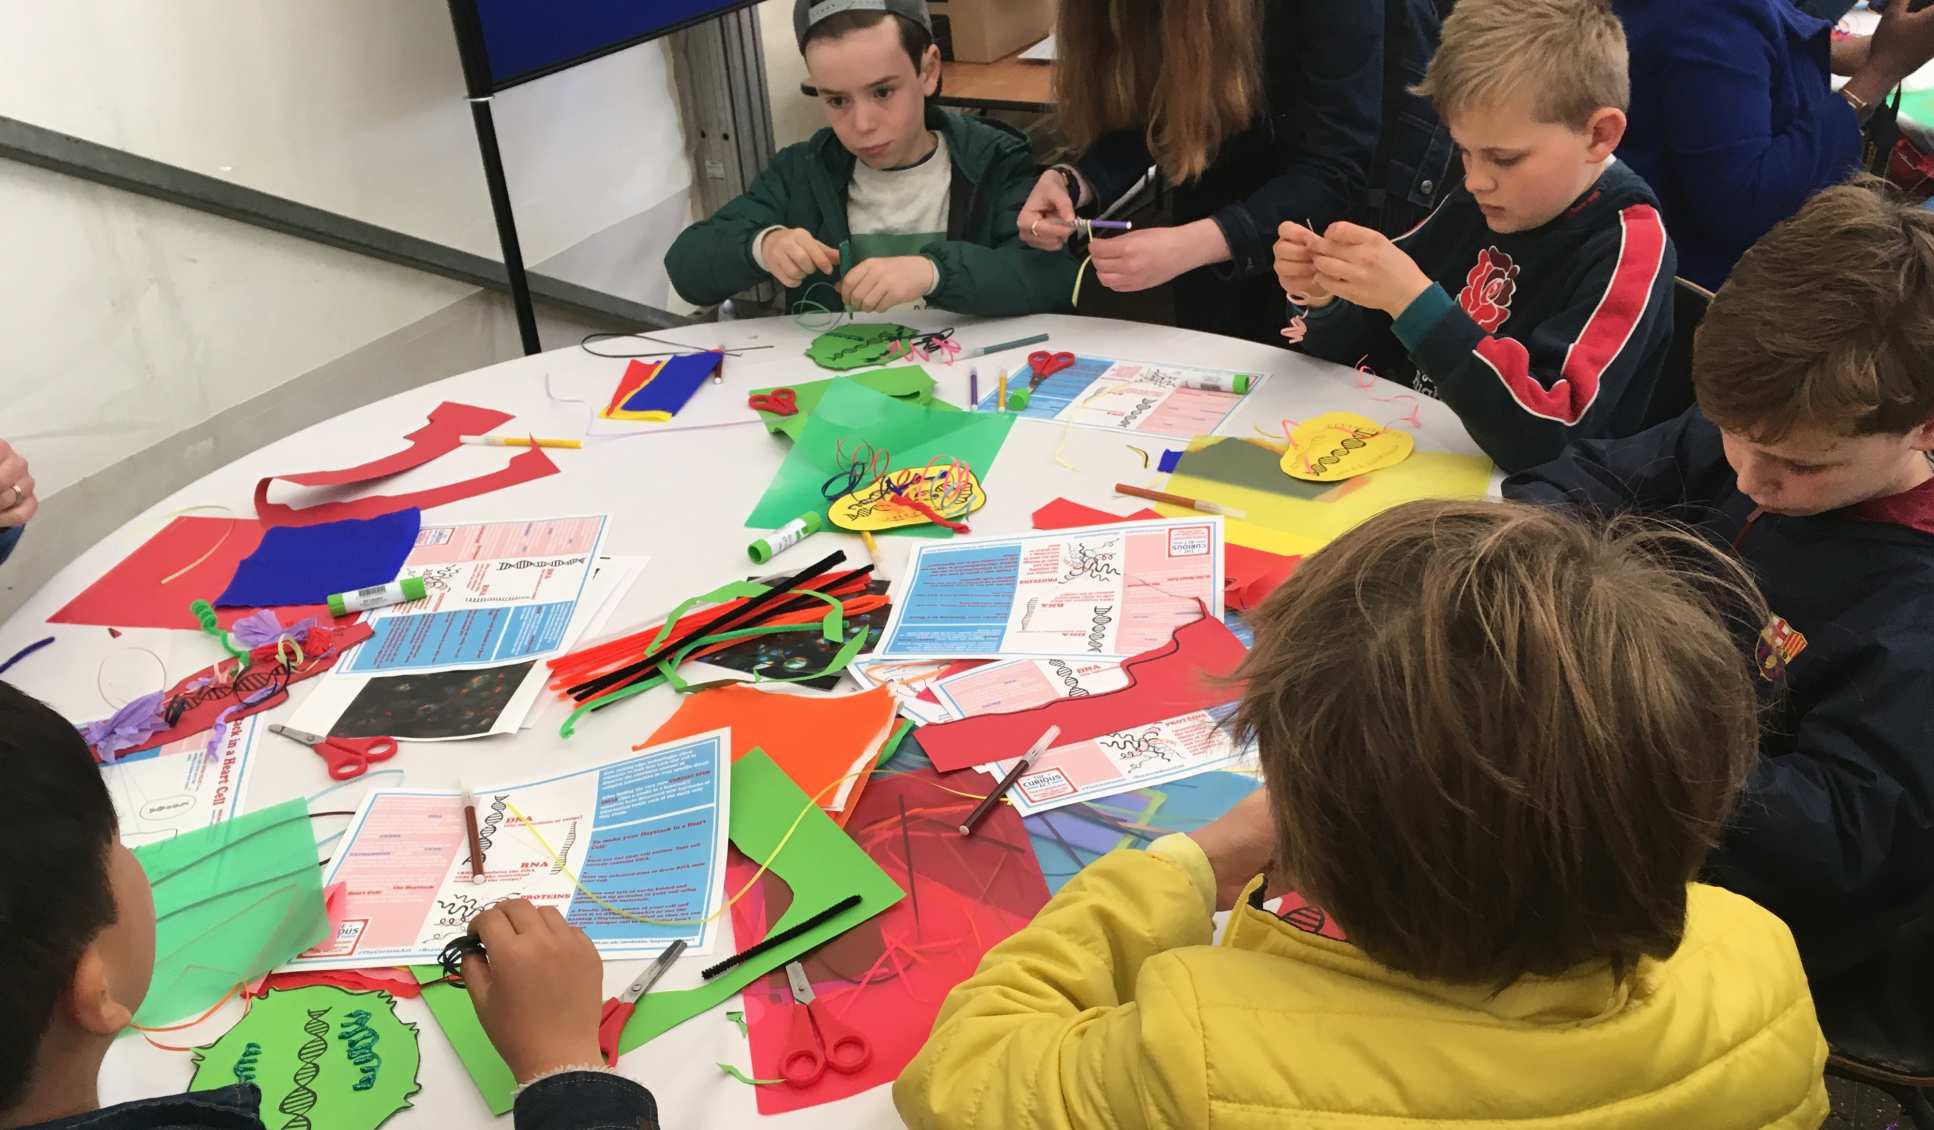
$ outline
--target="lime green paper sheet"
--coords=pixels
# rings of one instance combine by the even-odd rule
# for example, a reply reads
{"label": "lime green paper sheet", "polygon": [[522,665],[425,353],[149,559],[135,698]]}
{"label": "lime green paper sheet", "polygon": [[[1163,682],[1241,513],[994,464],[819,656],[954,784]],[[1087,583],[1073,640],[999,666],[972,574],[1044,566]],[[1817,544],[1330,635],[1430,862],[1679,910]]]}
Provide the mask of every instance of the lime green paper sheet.
{"label": "lime green paper sheet", "polygon": [[189,1087],[190,1092],[219,1089],[240,1082],[253,1082],[262,1090],[260,1117],[269,1126],[320,1126],[335,1130],[374,1130],[396,1113],[410,1107],[409,1098],[418,1092],[419,1047],[417,1027],[396,1017],[392,995],[381,992],[352,992],[328,985],[271,991],[252,1005],[244,1017],[214,1043],[194,1049],[195,1073]]}
{"label": "lime green paper sheet", "polygon": [[[758,977],[881,912],[905,897],[899,887],[857,844],[813,803],[762,751],[753,750],[732,766],[730,836],[733,845],[751,859],[771,860],[771,871],[789,885],[795,897],[773,928],[781,931],[853,894],[861,896],[861,905],[697,988],[683,991],[653,991],[642,999],[620,1042],[621,1051],[631,1051],[686,1021],[725,1002]],[[516,1082],[485,1036],[465,990],[439,982],[443,971],[433,965],[412,969],[424,989],[422,996],[495,1115],[512,1109]],[[774,857],[779,842],[803,811],[805,816],[785,848]],[[704,960],[707,966],[725,956],[720,953]]]}
{"label": "lime green paper sheet", "polygon": [[307,804],[297,799],[134,850],[153,890],[157,920],[155,973],[147,997],[134,1019],[137,1024],[153,1027],[193,1017],[211,1007],[238,984],[256,978],[323,940],[329,930]]}
{"label": "lime green paper sheet", "polygon": [[[745,524],[760,531],[774,529],[811,510],[825,516],[830,502],[821,491],[827,479],[851,465],[838,459],[842,448],[849,453],[863,443],[889,453],[892,468],[918,468],[935,459],[959,459],[984,481],[1016,418],[1014,414],[962,412],[936,402],[921,407],[847,381],[836,381],[825,391],[797,437],[784,464]],[[892,532],[931,537],[951,536],[945,528],[929,525],[905,527]]]}
{"label": "lime green paper sheet", "polygon": [[913,328],[895,323],[850,323],[819,335],[808,345],[807,355],[816,365],[829,370],[839,371],[879,364],[891,359],[893,343],[913,337],[917,333]]}
{"label": "lime green paper sheet", "polygon": [[[1303,482],[1280,472],[1280,449],[1241,437],[1197,437],[1163,488],[1170,492],[1242,509],[1244,519],[1224,518],[1225,540],[1236,545],[1292,556],[1310,554],[1374,514],[1406,502],[1430,498],[1476,498],[1485,495],[1494,469],[1488,458],[1418,450],[1401,463],[1336,484]],[[1193,510],[1157,502],[1154,508],[1166,516],[1189,516]]]}
{"label": "lime green paper sheet", "polygon": [[847,382],[857,384],[904,402],[921,405],[936,404],[944,409],[953,407],[934,399],[935,381],[923,369],[913,364],[857,373],[847,376],[755,390],[753,395],[769,394],[779,387],[789,388],[794,392],[797,411],[793,415],[783,416],[763,411],[757,412],[770,432],[796,439],[827,390],[836,383]]}

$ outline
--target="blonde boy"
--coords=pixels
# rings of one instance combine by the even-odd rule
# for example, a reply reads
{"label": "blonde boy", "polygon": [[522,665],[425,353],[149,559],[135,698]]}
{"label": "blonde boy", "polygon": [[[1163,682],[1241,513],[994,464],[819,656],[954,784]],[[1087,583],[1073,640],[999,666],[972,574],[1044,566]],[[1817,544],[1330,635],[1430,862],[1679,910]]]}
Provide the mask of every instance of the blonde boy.
{"label": "blonde boy", "polygon": [[1280,228],[1275,271],[1290,299],[1308,309],[1284,334],[1308,353],[1352,365],[1365,360],[1380,375],[1445,400],[1498,465],[1513,471],[1552,458],[1572,439],[1627,435],[1643,427],[1656,373],[1672,336],[1670,291],[1677,260],[1650,186],[1611,156],[1625,132],[1629,87],[1625,39],[1607,0],[1462,0],[1443,24],[1442,43],[1417,91],[1432,100],[1462,153],[1466,182],[1415,229],[1394,241],[1369,228],[1338,221],[1319,234],[1290,222]]}

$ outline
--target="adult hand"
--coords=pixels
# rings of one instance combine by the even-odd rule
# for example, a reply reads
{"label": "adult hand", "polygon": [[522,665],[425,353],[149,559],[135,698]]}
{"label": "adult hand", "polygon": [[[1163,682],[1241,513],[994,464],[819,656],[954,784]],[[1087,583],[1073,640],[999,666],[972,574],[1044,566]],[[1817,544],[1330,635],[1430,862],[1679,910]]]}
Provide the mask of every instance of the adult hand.
{"label": "adult hand", "polygon": [[837,251],[820,242],[810,232],[800,228],[783,228],[768,232],[761,243],[760,254],[774,278],[787,288],[797,287],[807,276],[816,273],[835,274],[840,263]]}
{"label": "adult hand", "polygon": [[1123,293],[1146,290],[1161,285],[1190,270],[1229,258],[1228,247],[1218,227],[1208,219],[1177,227],[1141,229],[1089,242],[1096,279],[1110,290]]}
{"label": "adult hand", "polygon": [[1317,278],[1314,248],[1320,238],[1312,230],[1293,222],[1285,222],[1279,226],[1278,239],[1274,246],[1274,269],[1279,282],[1291,302],[1307,307],[1327,305],[1333,298],[1321,285]]}
{"label": "adult hand", "polygon": [[1433,282],[1406,253],[1378,231],[1340,220],[1330,226],[1314,245],[1317,282],[1322,289],[1357,305],[1386,312],[1396,318]]}
{"label": "adult hand", "polygon": [[484,1031],[520,1084],[568,1068],[603,1064],[598,1032],[602,1013],[602,960],[587,934],[567,924],[555,907],[537,908],[524,899],[512,899],[478,914],[470,925],[486,948],[486,956],[469,955],[462,964],[462,975]]}
{"label": "adult hand", "polygon": [[1889,0],[1871,39],[1866,60],[1849,81],[1848,88],[1870,104],[1878,105],[1890,90],[1934,57],[1934,8],[1908,12],[1910,0]]}
{"label": "adult hand", "polygon": [[1050,169],[1043,173],[1024,204],[1017,218],[1018,231],[1023,242],[1036,249],[1050,251],[1059,250],[1065,246],[1074,229],[1075,203],[1069,196],[1064,179],[1060,173]]}
{"label": "adult hand", "polygon": [[871,258],[864,260],[850,270],[840,282],[839,290],[847,309],[874,312],[902,305],[924,296],[935,285],[937,268],[931,259],[918,255]]}
{"label": "adult hand", "polygon": [[1270,871],[1277,845],[1275,831],[1266,789],[1259,789],[1240,801],[1223,816],[1189,834],[1208,856],[1217,884],[1216,906],[1218,910],[1230,910],[1253,877]]}
{"label": "adult hand", "polygon": [[38,502],[35,490],[35,481],[23,456],[4,441],[0,441],[0,528],[21,526],[31,520],[37,512]]}

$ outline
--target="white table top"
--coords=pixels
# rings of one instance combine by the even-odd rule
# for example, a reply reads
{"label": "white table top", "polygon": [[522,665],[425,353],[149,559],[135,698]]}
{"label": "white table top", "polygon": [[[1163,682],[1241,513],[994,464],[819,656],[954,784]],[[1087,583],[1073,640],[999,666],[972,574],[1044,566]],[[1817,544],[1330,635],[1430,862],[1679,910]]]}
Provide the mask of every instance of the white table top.
{"label": "white table top", "polygon": [[[71,563],[0,628],[0,657],[50,633],[58,640],[13,668],[11,680],[80,723],[111,712],[101,688],[155,690],[153,652],[166,664],[167,683],[218,658],[198,632],[129,629],[117,641],[102,627],[45,624],[46,618],[187,507],[224,506],[235,516],[252,516],[252,489],[260,476],[352,465],[391,451],[441,400],[459,400],[517,414],[503,430],[561,437],[583,432],[585,407],[549,400],[544,374],[597,373],[615,382],[625,362],[596,359],[573,347],[503,363],[407,391],[256,450],[164,500]],[[651,557],[610,623],[611,631],[640,625],[678,600],[749,572],[744,546],[758,533],[741,525],[788,450],[749,415],[743,424],[595,442],[582,451],[551,451],[558,475],[433,510],[428,518],[448,522],[606,512],[612,517],[606,553]],[[1239,436],[1328,410],[1353,410],[1381,419],[1389,410],[1371,399],[1398,391],[1386,383],[1366,392],[1352,371],[1269,346],[1163,327],[1061,315],[983,321],[935,312],[898,312],[893,319],[925,329],[954,324],[968,349],[1048,331],[1051,348],[1087,355],[1269,373],[1221,430]],[[1141,502],[1113,496],[1112,483],[1151,476],[1127,443],[1158,451],[1161,441],[1025,419],[1017,423],[985,482],[989,504],[972,519],[976,534],[1026,531],[1032,511],[1058,495],[1123,513]],[[406,743],[394,762],[412,787],[455,787],[460,769],[469,780],[514,779],[535,764],[551,766],[621,753],[673,712],[676,697],[663,688],[586,718],[568,743],[556,735],[564,707],[547,699],[521,734],[453,744]],[[716,1060],[749,1066],[749,1051],[734,1026],[708,1014],[621,1060],[620,1068],[653,1089],[667,1125],[751,1126],[756,1116],[752,1089],[721,1075]],[[704,385],[697,396],[743,398],[749,389],[825,377],[802,354],[813,333],[781,318],[686,327],[658,335],[695,348],[773,345],[726,361],[724,387]],[[486,1127],[495,1124],[426,1007],[405,999],[397,1012],[421,1029],[421,1091],[391,1127]],[[113,1046],[101,1076],[104,1103],[181,1091],[193,1073],[189,1055],[159,1051],[131,1036]],[[330,784],[320,760],[297,745],[262,736],[247,804],[251,809],[315,793]],[[775,1128],[861,1130],[902,1126],[883,1086],[853,1099],[774,1118]],[[382,493],[397,493],[500,468],[508,452],[493,448],[467,448],[382,485]],[[1420,450],[1479,452],[1448,407],[1426,398],[1416,436]],[[947,400],[966,403],[968,362],[926,364]],[[233,1003],[197,1029],[168,1037],[180,1044],[211,1042],[240,1014]],[[976,360],[986,391],[998,365],[1022,366],[1027,348]],[[842,541],[854,560],[866,555],[856,535],[824,534],[810,540],[820,554]],[[906,550],[902,539],[882,538],[882,572],[891,578]],[[607,993],[629,982],[640,962],[609,964]],[[661,984],[670,989],[696,984],[696,969],[674,969]],[[297,685],[292,699],[260,720],[286,721],[308,686]],[[331,795],[330,809],[355,807],[361,786]]]}

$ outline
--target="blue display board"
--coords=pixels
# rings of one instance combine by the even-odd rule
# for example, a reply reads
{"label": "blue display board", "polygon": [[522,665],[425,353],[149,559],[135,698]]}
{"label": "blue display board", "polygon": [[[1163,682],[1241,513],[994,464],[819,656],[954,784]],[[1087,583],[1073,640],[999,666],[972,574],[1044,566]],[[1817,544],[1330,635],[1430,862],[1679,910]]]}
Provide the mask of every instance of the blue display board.
{"label": "blue display board", "polygon": [[[750,4],[756,0],[570,0],[560,3],[549,0],[449,0],[473,94],[495,92]],[[478,75],[473,65],[480,60],[486,73]]]}

